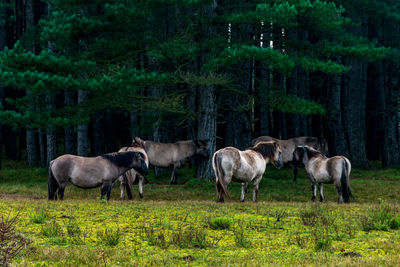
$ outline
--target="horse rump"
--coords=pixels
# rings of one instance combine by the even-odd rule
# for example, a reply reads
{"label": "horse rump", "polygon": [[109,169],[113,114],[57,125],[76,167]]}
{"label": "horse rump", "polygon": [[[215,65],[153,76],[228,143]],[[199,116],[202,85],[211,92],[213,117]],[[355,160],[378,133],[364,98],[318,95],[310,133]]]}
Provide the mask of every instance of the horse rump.
{"label": "horse rump", "polygon": [[48,173],[48,199],[51,200],[55,200],[57,195],[56,193],[59,186],[57,180],[56,180],[52,171],[51,168],[53,162],[50,162]]}

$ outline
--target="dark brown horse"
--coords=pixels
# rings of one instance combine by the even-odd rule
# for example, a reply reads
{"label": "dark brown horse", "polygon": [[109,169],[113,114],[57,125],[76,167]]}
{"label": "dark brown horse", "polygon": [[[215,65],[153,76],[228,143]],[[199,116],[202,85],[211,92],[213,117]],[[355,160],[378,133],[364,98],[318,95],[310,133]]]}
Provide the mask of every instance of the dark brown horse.
{"label": "dark brown horse", "polygon": [[135,137],[134,142],[142,146],[145,150],[147,154],[150,164],[156,167],[166,168],[167,167],[173,166],[173,171],[171,175],[171,184],[177,184],[178,170],[183,167],[186,162],[190,159],[195,156],[199,156],[201,158],[208,158],[209,154],[208,145],[206,141],[192,141],[194,140],[179,141],[175,143],[161,143],[148,140],[144,141],[138,137]]}
{"label": "dark brown horse", "polygon": [[149,172],[143,154],[138,152],[118,152],[116,153],[110,153],[95,157],[84,157],[66,154],[61,156],[50,162],[48,178],[48,196],[49,200],[54,200],[57,189],[60,200],[62,200],[67,182],[69,181],[75,186],[86,189],[102,186],[101,193],[101,199],[106,195],[109,200],[112,186],[114,181],[125,172],[133,168],[144,176]]}
{"label": "dark brown horse", "polygon": [[279,143],[281,147],[282,151],[282,159],[285,164],[289,163],[293,163],[293,170],[294,172],[293,181],[296,181],[297,177],[298,169],[298,163],[293,162],[293,153],[297,146],[304,146],[306,145],[315,149],[323,153],[328,156],[329,154],[327,141],[323,138],[309,137],[299,137],[293,138],[286,140],[282,140],[278,139],[268,136],[261,136],[252,140],[252,145],[254,146],[260,142],[271,141],[275,141]]}
{"label": "dark brown horse", "polygon": [[334,183],[339,196],[338,203],[348,202],[351,195],[350,183],[349,178],[351,170],[351,165],[349,160],[343,156],[337,156],[328,158],[319,151],[307,146],[298,146],[293,153],[293,159],[294,161],[303,163],[311,181],[312,185],[312,194],[313,192],[312,200],[315,201],[316,195],[316,183],[318,185],[320,196],[320,201],[323,201],[323,183]]}

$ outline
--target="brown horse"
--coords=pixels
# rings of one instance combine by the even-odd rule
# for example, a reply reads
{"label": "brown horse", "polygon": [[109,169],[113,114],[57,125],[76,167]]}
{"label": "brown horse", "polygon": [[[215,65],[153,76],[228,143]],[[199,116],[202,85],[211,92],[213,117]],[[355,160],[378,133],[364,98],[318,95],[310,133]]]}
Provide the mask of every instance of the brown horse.
{"label": "brown horse", "polygon": [[293,138],[286,140],[282,140],[278,139],[268,136],[262,136],[255,138],[252,142],[253,146],[261,142],[270,141],[274,141],[278,142],[281,146],[282,152],[282,156],[284,164],[291,163],[293,164],[293,173],[294,171],[293,181],[296,181],[297,177],[298,169],[298,165],[301,163],[293,162],[293,153],[297,146],[304,146],[306,145],[315,149],[323,153],[328,156],[329,154],[327,141],[323,138],[309,137],[299,137]]}
{"label": "brown horse", "polygon": [[128,170],[133,168],[141,174],[145,175],[149,172],[143,154],[138,152],[119,152],[117,153],[110,153],[95,157],[84,157],[66,154],[61,156],[50,162],[48,178],[48,196],[49,200],[54,200],[57,189],[60,200],[62,200],[64,195],[64,190],[67,182],[69,181],[74,185],[84,189],[102,186],[101,193],[101,199],[106,195],[109,200],[112,186],[113,183],[117,178]]}
{"label": "brown horse", "polygon": [[[144,182],[146,178],[139,173],[134,169],[130,169],[124,174],[118,178],[120,184],[121,196],[121,200],[125,199],[124,198],[124,188],[126,188],[128,199],[132,199],[132,184],[135,183],[135,182],[138,177],[138,182],[139,194],[140,198],[143,198],[143,182]],[[147,155],[147,154],[144,149],[141,145],[137,143],[133,143],[132,146],[128,147],[124,147],[119,150],[119,152],[123,152],[130,151],[139,152],[143,154],[146,164],[147,167],[149,167],[149,161]]]}
{"label": "brown horse", "polygon": [[209,154],[208,145],[206,141],[192,141],[194,140],[179,141],[175,143],[162,143],[150,141],[144,141],[138,137],[135,137],[134,142],[142,146],[145,150],[147,154],[150,164],[156,167],[160,167],[164,168],[168,167],[173,166],[173,171],[171,175],[171,184],[177,184],[178,170],[183,167],[186,162],[191,158],[195,156],[199,156],[201,158],[208,158]]}
{"label": "brown horse", "polygon": [[243,203],[248,183],[253,182],[253,201],[256,202],[259,185],[268,163],[271,163],[280,169],[283,165],[281,149],[277,142],[259,142],[256,146],[248,148],[243,151],[241,151],[233,147],[228,147],[218,150],[213,156],[212,164],[216,178],[217,198],[217,202],[224,202],[224,193],[229,199],[230,196],[226,188],[232,180],[238,182],[242,182],[242,191],[240,201]]}
{"label": "brown horse", "polygon": [[312,200],[315,201],[316,195],[316,182],[318,185],[320,196],[320,201],[323,201],[323,183],[334,183],[339,196],[338,203],[349,202],[349,198],[352,194],[351,193],[349,177],[351,170],[351,165],[349,160],[343,156],[337,156],[328,158],[319,151],[307,146],[298,146],[293,153],[293,160],[304,164],[312,185],[312,191],[313,193]]}

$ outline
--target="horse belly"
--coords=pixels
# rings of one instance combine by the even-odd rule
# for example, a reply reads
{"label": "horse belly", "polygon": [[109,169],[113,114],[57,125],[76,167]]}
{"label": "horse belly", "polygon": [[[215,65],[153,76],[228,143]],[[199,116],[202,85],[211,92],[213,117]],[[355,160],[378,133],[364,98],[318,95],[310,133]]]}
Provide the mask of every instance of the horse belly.
{"label": "horse belly", "polygon": [[75,185],[79,187],[86,188],[92,188],[97,187],[103,184],[104,180],[104,172],[101,172],[97,169],[88,168],[84,168],[80,170],[74,169],[71,173],[70,178],[70,182]]}
{"label": "horse belly", "polygon": [[316,182],[323,183],[332,183],[333,181],[332,175],[331,177],[328,172],[324,170],[325,171],[321,171],[316,174],[315,174],[314,178],[316,179]]}
{"label": "horse belly", "polygon": [[252,169],[247,163],[243,164],[243,161],[241,165],[238,169],[237,167],[236,171],[233,174],[233,176],[237,179],[234,179],[240,181],[245,182],[249,182],[253,180],[257,175],[257,174],[253,167]]}

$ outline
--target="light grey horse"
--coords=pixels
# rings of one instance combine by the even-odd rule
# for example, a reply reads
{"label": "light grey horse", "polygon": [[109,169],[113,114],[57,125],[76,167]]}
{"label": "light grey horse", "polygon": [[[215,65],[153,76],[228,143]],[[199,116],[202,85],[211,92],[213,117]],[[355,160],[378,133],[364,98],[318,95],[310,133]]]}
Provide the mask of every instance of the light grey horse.
{"label": "light grey horse", "polygon": [[133,168],[144,176],[149,172],[143,154],[138,152],[117,152],[94,157],[84,157],[66,154],[61,156],[50,162],[48,178],[48,196],[49,200],[55,199],[56,192],[58,189],[58,195],[61,200],[63,199],[64,191],[67,182],[69,181],[74,185],[84,189],[102,186],[101,193],[101,199],[107,194],[107,201],[110,197],[110,194],[113,182],[121,175],[128,170]]}
{"label": "light grey horse", "polygon": [[216,178],[217,198],[217,202],[224,202],[224,195],[230,198],[227,187],[232,180],[238,182],[242,182],[242,191],[240,201],[243,202],[245,197],[245,193],[249,182],[253,182],[253,201],[256,202],[259,185],[268,163],[271,163],[280,169],[283,165],[281,151],[279,144],[273,141],[271,142],[261,142],[254,146],[241,151],[233,147],[227,147],[219,150],[213,155],[212,164]]}
{"label": "light grey horse", "polygon": [[286,140],[282,140],[274,138],[270,136],[261,136],[252,140],[252,145],[254,146],[260,142],[275,141],[279,143],[281,147],[282,151],[283,164],[292,163],[293,167],[293,181],[296,181],[297,177],[299,163],[293,161],[293,153],[297,146],[302,146],[306,145],[324,153],[325,155],[329,156],[328,145],[327,141],[323,138],[310,137],[306,136],[293,138]]}
{"label": "light grey horse", "polygon": [[[146,178],[139,173],[134,169],[130,169],[124,174],[118,178],[120,184],[121,196],[121,200],[125,199],[124,198],[124,189],[126,188],[128,199],[132,199],[132,184],[135,183],[136,179],[138,179],[138,183],[139,193],[140,198],[143,198],[143,184]],[[133,143],[132,146],[128,147],[124,147],[119,150],[119,152],[123,152],[130,151],[139,152],[143,154],[146,164],[147,167],[149,167],[149,161],[147,155],[147,154],[144,149],[141,145],[137,143]]]}
{"label": "light grey horse", "polygon": [[183,167],[186,162],[193,157],[198,156],[201,158],[207,158],[208,160],[209,154],[208,145],[206,141],[195,141],[191,140],[179,141],[175,143],[162,143],[150,141],[144,141],[138,137],[135,137],[134,142],[139,144],[144,147],[148,157],[150,164],[156,167],[166,168],[167,167],[173,166],[173,171],[171,175],[171,184],[177,184],[178,170]]}
{"label": "light grey horse", "polygon": [[306,172],[308,173],[312,186],[312,201],[315,201],[316,197],[316,183],[318,185],[320,196],[320,201],[322,202],[324,198],[323,193],[323,183],[334,183],[339,196],[338,203],[349,202],[349,197],[352,196],[349,178],[351,170],[351,165],[349,160],[343,156],[337,156],[328,158],[319,151],[307,146],[298,146],[293,153],[293,161],[302,162],[305,166]]}

